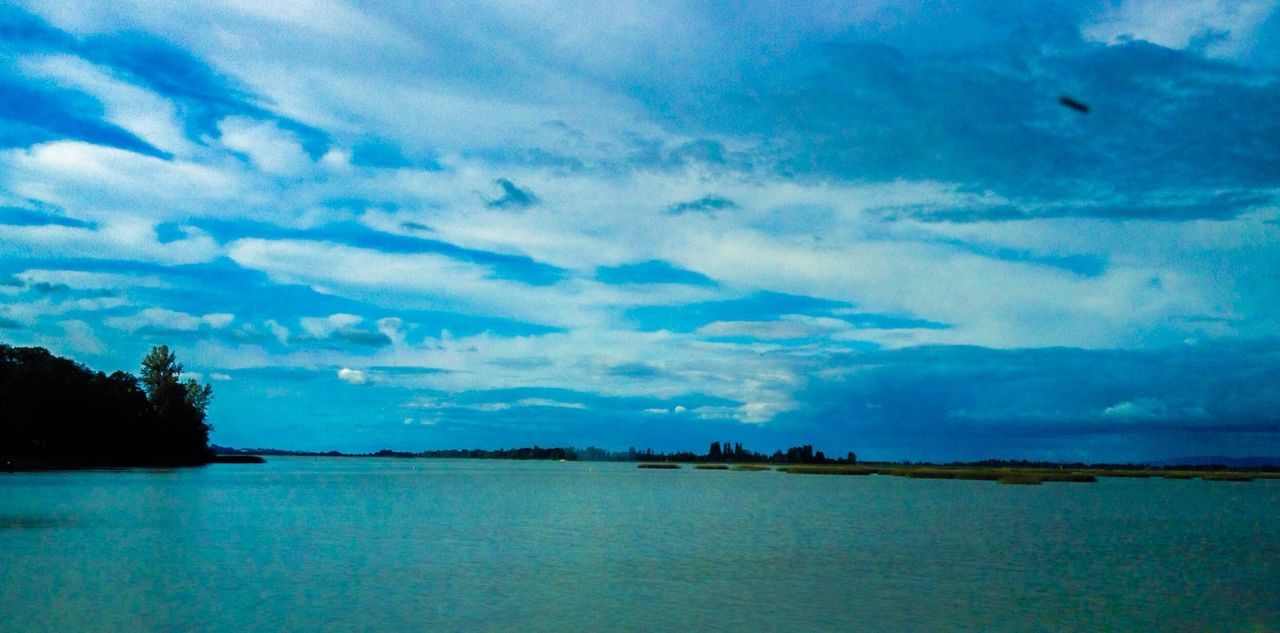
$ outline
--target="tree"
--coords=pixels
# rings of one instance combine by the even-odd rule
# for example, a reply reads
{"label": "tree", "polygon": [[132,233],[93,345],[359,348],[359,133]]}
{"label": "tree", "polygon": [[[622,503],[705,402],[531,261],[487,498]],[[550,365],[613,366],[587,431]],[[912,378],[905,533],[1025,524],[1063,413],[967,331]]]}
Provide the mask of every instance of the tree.
{"label": "tree", "polygon": [[202,385],[191,378],[184,382],[180,380],[183,368],[167,345],[160,345],[153,348],[143,359],[141,369],[142,381],[155,414],[156,425],[155,432],[158,442],[169,452],[187,459],[197,459],[208,452],[208,434],[211,427],[205,423],[207,407],[212,398],[212,388],[208,385]]}
{"label": "tree", "polygon": [[202,385],[193,379],[188,379],[184,384],[187,402],[193,407],[198,410],[203,414],[206,410],[212,399],[212,387],[207,384]]}
{"label": "tree", "polygon": [[141,370],[144,387],[149,397],[153,402],[167,388],[178,383],[178,379],[184,367],[176,361],[176,357],[170,350],[167,345],[160,345],[155,347],[143,358]]}
{"label": "tree", "polygon": [[41,459],[64,464],[101,465],[172,465],[205,463],[210,457],[205,411],[212,397],[212,389],[193,380],[180,381],[182,367],[167,346],[154,347],[142,362],[142,380],[127,372],[99,373],[68,359],[58,357],[41,348],[15,348],[0,343],[0,463],[5,458]]}

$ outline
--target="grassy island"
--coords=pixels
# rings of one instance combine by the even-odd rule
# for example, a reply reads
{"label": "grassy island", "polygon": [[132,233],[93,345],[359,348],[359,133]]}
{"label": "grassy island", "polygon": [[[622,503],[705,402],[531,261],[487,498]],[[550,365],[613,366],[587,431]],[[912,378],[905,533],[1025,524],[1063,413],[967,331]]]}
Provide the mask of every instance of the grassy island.
{"label": "grassy island", "polygon": [[637,468],[646,469],[678,469],[682,466],[676,463],[640,463]]}
{"label": "grassy island", "polygon": [[1093,483],[1100,477],[1186,479],[1201,479],[1207,481],[1247,482],[1257,479],[1280,479],[1280,472],[1262,471],[1151,469],[1147,470],[1117,469],[1101,467],[1055,468],[1036,466],[1015,466],[993,467],[970,465],[937,466],[933,465],[859,464],[855,465],[794,465],[779,467],[779,471],[792,474],[857,475],[881,475],[917,479],[937,479],[991,481],[1002,484],[1021,485],[1034,485],[1057,482],[1076,483]]}

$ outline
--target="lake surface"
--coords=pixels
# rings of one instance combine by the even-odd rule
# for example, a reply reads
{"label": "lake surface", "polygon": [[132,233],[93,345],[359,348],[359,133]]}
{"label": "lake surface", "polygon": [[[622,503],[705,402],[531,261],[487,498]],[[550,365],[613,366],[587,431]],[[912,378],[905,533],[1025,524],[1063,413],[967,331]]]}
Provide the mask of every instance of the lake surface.
{"label": "lake surface", "polygon": [[1049,630],[1280,631],[1280,481],[1241,483],[1100,478],[1099,483],[1005,486],[982,482],[790,475],[775,472],[651,471],[633,464],[318,458],[273,458],[265,465],[214,465],[198,469],[0,474],[0,629],[7,631],[1010,631]]}

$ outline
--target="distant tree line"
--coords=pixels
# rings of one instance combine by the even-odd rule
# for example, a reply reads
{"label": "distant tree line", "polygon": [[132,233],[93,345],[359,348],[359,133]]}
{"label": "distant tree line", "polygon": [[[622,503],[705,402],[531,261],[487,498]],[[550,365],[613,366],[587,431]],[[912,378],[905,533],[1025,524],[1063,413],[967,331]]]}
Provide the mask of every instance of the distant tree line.
{"label": "distant tree line", "polygon": [[206,409],[212,397],[212,389],[193,380],[181,380],[182,367],[167,346],[157,346],[143,359],[140,377],[120,370],[106,375],[38,347],[14,347],[0,343],[0,467],[17,462],[61,466],[187,465],[205,463],[213,456],[207,444],[210,427],[206,422]]}
{"label": "distant tree line", "polygon": [[706,454],[698,454],[691,451],[660,452],[649,449],[630,448],[626,451],[612,451],[592,446],[584,448],[564,447],[543,448],[538,446],[506,449],[451,449],[414,452],[385,449],[370,453],[351,454],[334,451],[319,452],[272,449],[236,449],[216,446],[212,449],[219,454],[318,456],[363,456],[419,458],[496,459],[586,461],[634,461],[734,463],[817,464],[853,464],[858,459],[852,451],[842,458],[829,458],[808,444],[775,451],[772,455],[745,450],[741,443],[712,442]]}
{"label": "distant tree line", "polygon": [[[520,460],[557,460],[573,461],[578,459],[578,455],[573,448],[558,447],[554,448],[542,448],[535,445],[534,447],[488,450],[477,449],[467,450],[439,450],[410,454],[411,456],[437,458],[507,459]],[[398,454],[388,451],[382,451],[378,454]]]}

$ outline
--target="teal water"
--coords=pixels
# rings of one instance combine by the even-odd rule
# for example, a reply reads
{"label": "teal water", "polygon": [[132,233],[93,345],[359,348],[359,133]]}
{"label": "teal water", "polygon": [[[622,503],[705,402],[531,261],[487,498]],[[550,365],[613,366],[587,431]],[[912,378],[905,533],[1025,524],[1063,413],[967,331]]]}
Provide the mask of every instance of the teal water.
{"label": "teal water", "polygon": [[264,465],[215,465],[194,470],[0,474],[0,631],[962,631],[1280,631],[1280,481],[1244,483],[1110,479],[1094,484],[1003,486],[982,482],[787,475],[775,472],[647,471],[628,464],[432,460],[275,458]]}

